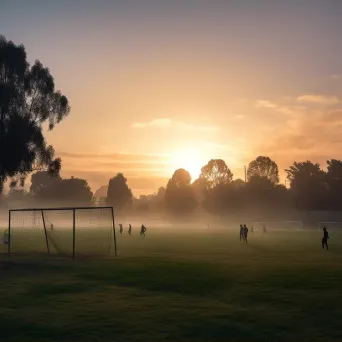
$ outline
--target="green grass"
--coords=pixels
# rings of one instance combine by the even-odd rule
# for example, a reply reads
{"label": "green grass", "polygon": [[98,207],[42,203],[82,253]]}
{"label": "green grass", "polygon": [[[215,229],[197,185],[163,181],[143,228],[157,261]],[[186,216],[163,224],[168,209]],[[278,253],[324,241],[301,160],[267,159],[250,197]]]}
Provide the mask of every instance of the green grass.
{"label": "green grass", "polygon": [[342,235],[331,232],[330,252],[323,251],[320,245],[320,232],[258,233],[250,234],[250,245],[239,244],[237,234],[216,231],[195,233],[175,232],[162,233],[150,228],[145,239],[141,239],[137,236],[118,236],[118,258],[86,259],[72,260],[53,257],[0,257],[0,341],[7,341],[219,341],[342,341]]}

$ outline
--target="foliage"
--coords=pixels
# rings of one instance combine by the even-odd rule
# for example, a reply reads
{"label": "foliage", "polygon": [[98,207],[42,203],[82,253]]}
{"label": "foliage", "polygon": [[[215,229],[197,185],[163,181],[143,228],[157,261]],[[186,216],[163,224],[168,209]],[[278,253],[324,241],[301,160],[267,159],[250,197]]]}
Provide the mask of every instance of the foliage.
{"label": "foliage", "polygon": [[265,178],[267,179],[274,184],[278,184],[279,182],[279,172],[277,164],[272,160],[268,157],[263,156],[259,156],[249,164],[247,171],[247,179],[249,180],[254,177],[257,176],[261,178]]}
{"label": "foliage", "polygon": [[116,208],[120,210],[129,205],[132,204],[133,197],[131,189],[127,186],[127,180],[122,173],[118,173],[115,177],[111,178],[109,181],[107,196],[107,204]]}
{"label": "foliage", "polygon": [[66,205],[83,205],[87,206],[93,204],[93,194],[86,180],[72,177],[68,179],[63,179],[59,176],[50,175],[46,170],[41,172],[38,172],[32,175],[31,182],[30,192],[38,203],[46,204],[47,202],[52,203],[56,203]]}
{"label": "foliage", "polygon": [[231,171],[226,164],[222,159],[211,159],[208,163],[208,164],[202,167],[201,171],[200,178],[205,179],[208,187],[212,188],[220,184],[227,184],[231,182],[233,178],[233,175]]}
{"label": "foliage", "polygon": [[8,178],[12,178],[12,187],[18,183],[23,184],[28,174],[38,170],[47,170],[52,174],[58,174],[61,167],[61,160],[55,157],[53,146],[47,144],[43,132],[43,124],[48,123],[49,131],[67,116],[70,110],[68,99],[55,89],[54,79],[48,70],[37,60],[31,68],[27,61],[25,49],[23,45],[16,46],[13,42],[7,40],[0,35],[0,157],[0,192],[2,192],[4,183]]}
{"label": "foliage", "polygon": [[197,205],[194,191],[191,185],[191,177],[188,171],[183,169],[179,169],[174,172],[172,178],[168,182],[166,189],[165,196],[165,200],[167,208],[173,213],[178,214],[187,214],[193,211]]}
{"label": "foliage", "polygon": [[308,160],[304,162],[294,162],[289,168],[285,170],[287,174],[287,178],[290,182],[290,186],[293,194],[296,207],[300,209],[309,210],[315,210],[324,209],[328,202],[327,199],[328,195],[328,189],[326,181],[326,173],[321,169],[319,164],[314,164]]}

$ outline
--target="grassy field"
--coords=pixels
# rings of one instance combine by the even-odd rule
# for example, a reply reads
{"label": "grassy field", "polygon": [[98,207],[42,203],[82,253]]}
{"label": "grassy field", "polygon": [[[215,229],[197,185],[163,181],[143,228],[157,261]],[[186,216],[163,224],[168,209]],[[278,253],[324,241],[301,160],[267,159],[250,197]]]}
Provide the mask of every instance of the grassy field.
{"label": "grassy field", "polygon": [[149,229],[145,240],[136,235],[118,235],[118,258],[112,258],[73,260],[54,257],[0,257],[0,341],[7,341],[225,341],[342,341],[342,234],[330,232],[330,251],[323,251],[320,245],[321,232],[285,232],[250,233],[249,245],[240,244],[237,234],[210,230],[190,233]]}

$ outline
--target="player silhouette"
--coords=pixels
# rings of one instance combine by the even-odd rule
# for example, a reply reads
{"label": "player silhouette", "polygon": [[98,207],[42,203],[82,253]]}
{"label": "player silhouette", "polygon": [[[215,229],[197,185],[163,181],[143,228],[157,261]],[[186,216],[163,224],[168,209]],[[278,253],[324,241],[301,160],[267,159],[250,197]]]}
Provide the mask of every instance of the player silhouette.
{"label": "player silhouette", "polygon": [[130,223],[129,225],[128,234],[131,235],[132,231],[132,227]]}
{"label": "player silhouette", "polygon": [[328,251],[328,243],[329,235],[327,229],[326,231],[326,227],[323,227],[323,232],[322,243],[322,247],[324,250],[325,246]]}
{"label": "player silhouette", "polygon": [[145,233],[147,229],[142,223],[142,225],[140,231],[140,236],[145,237]]}
{"label": "player silhouette", "polygon": [[244,224],[243,231],[244,239],[247,244],[248,242],[248,229],[246,225],[247,224]]}
{"label": "player silhouette", "polygon": [[240,243],[242,239],[243,241],[244,239],[244,228],[242,224],[240,224]]}

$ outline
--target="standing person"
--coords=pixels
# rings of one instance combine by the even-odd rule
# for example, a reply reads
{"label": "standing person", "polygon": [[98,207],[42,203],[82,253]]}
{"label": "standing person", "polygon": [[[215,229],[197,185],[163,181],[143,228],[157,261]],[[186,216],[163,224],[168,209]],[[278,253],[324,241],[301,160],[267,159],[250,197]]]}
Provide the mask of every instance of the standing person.
{"label": "standing person", "polygon": [[145,237],[145,233],[147,229],[143,224],[142,224],[140,232],[140,236],[141,236]]}
{"label": "standing person", "polygon": [[263,225],[263,233],[266,233],[266,227],[267,226]]}
{"label": "standing person", "polygon": [[322,245],[323,250],[326,246],[327,251],[328,249],[328,242],[327,242],[329,238],[329,235],[327,230],[326,227],[323,227],[323,230]]}
{"label": "standing person", "polygon": [[243,228],[245,229],[243,229],[244,237],[245,242],[248,243],[248,227],[246,225],[245,223]]}
{"label": "standing person", "polygon": [[129,225],[128,234],[131,235],[132,229],[132,227],[130,223]]}
{"label": "standing person", "polygon": [[123,232],[123,225],[121,224],[119,224],[120,230],[119,229],[121,236]]}
{"label": "standing person", "polygon": [[243,238],[244,240],[244,228],[242,224],[240,224],[240,243]]}

